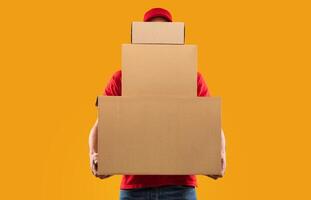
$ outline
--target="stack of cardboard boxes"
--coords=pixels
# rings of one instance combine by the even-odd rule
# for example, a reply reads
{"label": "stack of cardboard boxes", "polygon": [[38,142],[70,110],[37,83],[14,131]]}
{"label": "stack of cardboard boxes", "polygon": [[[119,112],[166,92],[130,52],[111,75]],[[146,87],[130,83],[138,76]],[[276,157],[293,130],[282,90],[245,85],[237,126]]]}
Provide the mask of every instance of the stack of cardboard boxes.
{"label": "stack of cardboard boxes", "polygon": [[132,22],[132,44],[122,44],[122,96],[98,96],[99,125],[98,148],[99,148],[98,173],[106,175],[122,174],[133,175],[174,175],[211,174],[216,175],[221,173],[221,110],[219,97],[197,97],[197,45],[184,45],[185,32],[184,23],[180,22]]}

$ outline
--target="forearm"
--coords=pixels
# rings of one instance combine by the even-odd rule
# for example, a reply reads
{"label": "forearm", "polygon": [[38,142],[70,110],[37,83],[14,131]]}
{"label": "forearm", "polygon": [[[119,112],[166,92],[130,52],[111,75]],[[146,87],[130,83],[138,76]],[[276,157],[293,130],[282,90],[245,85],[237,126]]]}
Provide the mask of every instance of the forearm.
{"label": "forearm", "polygon": [[98,139],[98,120],[96,120],[96,121],[90,132],[89,137],[89,151],[90,155],[94,153],[97,153],[98,151],[97,143]]}
{"label": "forearm", "polygon": [[224,133],[222,129],[221,132],[221,149],[222,165],[222,176],[224,175],[226,168],[226,143]]}
{"label": "forearm", "polygon": [[222,128],[221,131],[221,153],[225,155],[226,151],[226,143],[224,133]]}

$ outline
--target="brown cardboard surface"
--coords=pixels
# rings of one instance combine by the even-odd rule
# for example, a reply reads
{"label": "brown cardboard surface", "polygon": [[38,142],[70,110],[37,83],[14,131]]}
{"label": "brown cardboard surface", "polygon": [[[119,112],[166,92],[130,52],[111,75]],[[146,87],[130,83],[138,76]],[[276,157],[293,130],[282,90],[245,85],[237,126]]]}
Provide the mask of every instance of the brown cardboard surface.
{"label": "brown cardboard surface", "polygon": [[99,150],[98,173],[108,175],[113,174],[144,175],[174,175],[209,174],[220,174],[221,170],[221,107],[220,97],[183,97],[161,96],[130,97],[116,96],[99,96],[98,100],[99,104],[99,128],[98,143]]}
{"label": "brown cardboard surface", "polygon": [[183,22],[133,22],[132,25],[131,35],[131,39],[133,44],[184,44],[185,38],[185,27]]}
{"label": "brown cardboard surface", "polygon": [[197,45],[158,45],[136,44],[122,44],[122,96],[139,96],[160,95],[183,96],[188,96],[195,97],[197,94]]}

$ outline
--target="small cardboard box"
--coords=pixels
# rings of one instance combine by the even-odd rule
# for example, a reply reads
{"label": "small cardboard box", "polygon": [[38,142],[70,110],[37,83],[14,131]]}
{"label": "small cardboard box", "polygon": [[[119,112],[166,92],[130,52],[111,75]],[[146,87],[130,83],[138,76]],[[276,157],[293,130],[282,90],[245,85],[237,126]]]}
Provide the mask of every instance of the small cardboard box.
{"label": "small cardboard box", "polygon": [[185,40],[185,27],[183,22],[132,22],[131,38],[131,42],[134,44],[184,44]]}
{"label": "small cardboard box", "polygon": [[182,96],[188,96],[193,97],[197,96],[197,45],[164,45],[122,44],[122,96],[140,96],[159,95]]}
{"label": "small cardboard box", "polygon": [[133,175],[189,175],[194,174],[217,175],[221,173],[221,105],[219,97],[178,97],[156,96],[134,97],[112,96],[98,96],[99,128],[98,141],[99,153],[98,170],[99,174],[106,175],[124,174]]}

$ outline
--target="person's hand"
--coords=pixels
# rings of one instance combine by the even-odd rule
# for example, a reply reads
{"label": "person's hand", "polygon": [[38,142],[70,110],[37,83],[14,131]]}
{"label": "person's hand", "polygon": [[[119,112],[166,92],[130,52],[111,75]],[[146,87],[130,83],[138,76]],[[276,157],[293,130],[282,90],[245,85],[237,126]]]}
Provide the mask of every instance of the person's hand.
{"label": "person's hand", "polygon": [[222,157],[221,160],[221,168],[222,166],[221,174],[219,175],[206,175],[209,177],[215,180],[219,179],[217,178],[222,178],[224,176],[226,165],[226,161],[225,157]]}
{"label": "person's hand", "polygon": [[94,176],[98,178],[103,179],[110,177],[112,175],[99,175],[97,171],[98,169],[98,153],[92,153],[90,156],[90,160],[91,170]]}
{"label": "person's hand", "polygon": [[223,130],[221,128],[221,171],[220,175],[206,175],[209,177],[215,180],[219,178],[222,178],[224,175],[226,168],[226,149],[225,138]]}
{"label": "person's hand", "polygon": [[209,177],[215,180],[217,180],[217,179],[222,177],[222,175],[206,175]]}

